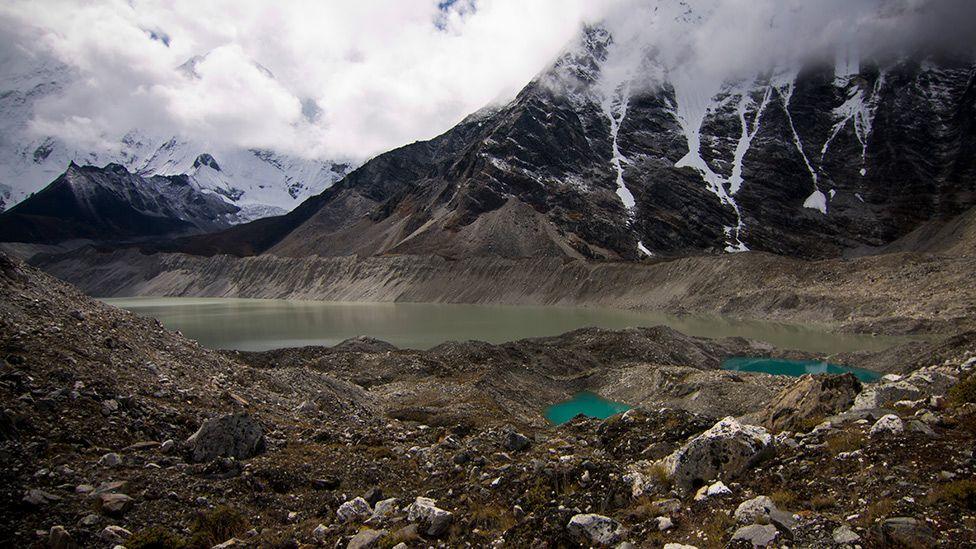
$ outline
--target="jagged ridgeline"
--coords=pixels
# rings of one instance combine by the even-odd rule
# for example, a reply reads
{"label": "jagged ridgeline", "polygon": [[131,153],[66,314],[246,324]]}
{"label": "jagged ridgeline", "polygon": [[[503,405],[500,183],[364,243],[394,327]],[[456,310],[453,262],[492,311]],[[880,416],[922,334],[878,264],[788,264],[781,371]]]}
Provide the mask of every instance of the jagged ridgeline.
{"label": "jagged ridgeline", "polygon": [[[745,76],[719,77],[670,60],[656,48],[642,49],[634,62],[633,45],[617,40],[609,28],[589,25],[565,52],[506,105],[482,109],[441,136],[380,155],[289,215],[273,221],[239,227],[214,239],[200,238],[182,247],[189,252],[267,253],[288,256],[400,253],[456,256],[555,256],[619,259],[687,253],[756,250],[803,257],[834,257],[850,249],[885,245],[926,221],[956,216],[974,203],[976,92],[973,59],[923,53],[866,59],[851,50],[829,62],[816,58],[786,65],[760,67]],[[694,25],[686,16],[677,25]],[[632,65],[621,71],[625,56]]]}
{"label": "jagged ridgeline", "polygon": [[[483,108],[440,136],[379,155],[288,214],[152,248],[203,254],[329,256],[396,254],[433,254],[450,257],[556,257],[635,260],[644,257],[755,250],[800,257],[836,257],[847,252],[886,245],[931,220],[942,221],[965,211],[976,202],[976,85],[973,56],[944,54],[921,48],[895,52],[862,51],[850,43],[831,45],[830,55],[785,57],[742,62],[732,70],[718,70],[696,59],[693,47],[673,38],[692,34],[715,15],[693,4],[674,2],[632,16],[641,22],[637,33],[622,32],[609,23],[586,26],[561,55],[506,104]],[[201,154],[193,164],[194,173],[215,174],[226,172],[223,159]],[[234,185],[207,185],[203,174],[192,177],[202,191]]]}

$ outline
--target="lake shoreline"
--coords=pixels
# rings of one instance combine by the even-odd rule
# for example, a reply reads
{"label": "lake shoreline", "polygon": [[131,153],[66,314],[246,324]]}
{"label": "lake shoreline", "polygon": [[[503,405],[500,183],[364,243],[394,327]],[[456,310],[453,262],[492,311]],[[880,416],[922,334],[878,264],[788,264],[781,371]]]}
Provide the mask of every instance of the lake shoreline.
{"label": "lake shoreline", "polygon": [[637,263],[596,262],[550,258],[526,259],[472,258],[453,260],[435,256],[329,257],[289,258],[272,256],[241,257],[221,256],[206,257],[169,253],[143,254],[133,249],[100,252],[89,247],[62,254],[36,254],[31,263],[93,295],[104,297],[157,296],[263,298],[331,301],[493,304],[564,306],[663,311],[672,314],[720,314],[730,318],[816,325],[837,332],[895,335],[918,334],[954,334],[975,328],[976,290],[969,282],[976,267],[976,258],[899,253],[845,260],[804,261],[761,253],[703,256]]}

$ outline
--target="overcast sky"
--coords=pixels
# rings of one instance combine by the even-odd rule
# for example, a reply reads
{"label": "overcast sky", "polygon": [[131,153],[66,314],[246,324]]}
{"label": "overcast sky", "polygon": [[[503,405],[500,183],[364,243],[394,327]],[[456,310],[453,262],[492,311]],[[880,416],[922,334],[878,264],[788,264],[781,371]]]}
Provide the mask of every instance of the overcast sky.
{"label": "overcast sky", "polygon": [[[661,45],[681,43],[675,59],[692,60],[706,70],[743,64],[791,45],[793,49],[820,47],[845,39],[845,34],[876,35],[872,40],[906,40],[929,31],[961,41],[971,30],[974,0],[694,0],[715,14],[690,33],[686,27],[653,26],[655,0],[332,0],[324,1],[250,0],[2,0],[0,10],[0,78],[45,56],[67,64],[79,78],[61,96],[38,105],[33,124],[36,131],[84,144],[134,128],[152,128],[220,146],[258,147],[318,158],[362,158],[445,131],[468,114],[493,101],[510,98],[568,44],[584,21],[609,20],[622,36],[636,36]],[[906,27],[899,17],[877,17],[882,4],[888,13],[913,13],[933,4],[949,14],[914,18],[920,21]],[[178,69],[195,56],[201,56],[189,71]]]}
{"label": "overcast sky", "polygon": [[[45,102],[36,114],[38,130],[78,141],[149,125],[209,142],[268,148],[315,157],[367,156],[445,131],[471,112],[496,99],[511,96],[564,47],[584,19],[593,17],[604,0],[489,0],[442,2],[435,0],[270,1],[264,0],[61,1],[53,0],[4,0],[0,5],[0,47],[7,56],[50,55],[77,69],[82,78],[59,100]],[[193,76],[176,69],[191,57],[205,54]]]}

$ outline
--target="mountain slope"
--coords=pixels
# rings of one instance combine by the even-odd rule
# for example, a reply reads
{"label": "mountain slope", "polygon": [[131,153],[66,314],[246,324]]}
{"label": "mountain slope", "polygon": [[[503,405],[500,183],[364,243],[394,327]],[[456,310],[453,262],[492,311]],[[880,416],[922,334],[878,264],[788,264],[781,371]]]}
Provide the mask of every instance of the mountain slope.
{"label": "mountain slope", "polygon": [[215,194],[202,191],[188,176],[161,176],[143,177],[133,174],[119,164],[110,164],[103,168],[71,164],[66,172],[44,189],[0,215],[0,241],[53,243],[75,239],[115,240],[221,230],[238,221],[241,210]]}
{"label": "mountain slope", "polygon": [[603,27],[588,27],[555,63],[525,87],[511,103],[474,114],[444,135],[382,154],[288,216],[253,227],[241,227],[207,241],[199,238],[176,248],[197,253],[271,254],[287,256],[405,253],[449,256],[552,256],[619,259],[706,252],[758,250],[803,257],[837,256],[847,249],[888,244],[924,222],[954,216],[976,203],[976,172],[974,168],[976,93],[973,60],[926,56],[802,66],[759,71],[751,78],[715,81],[668,64],[653,50],[644,52],[639,72],[622,76],[608,69],[622,47]]}
{"label": "mountain slope", "polygon": [[[70,163],[102,166],[114,162],[141,176],[166,175],[188,175],[199,188],[208,189],[225,197],[226,201],[241,208],[241,221],[286,213],[309,197],[321,192],[346,174],[352,168],[351,160],[327,160],[305,159],[271,150],[235,147],[214,148],[211,144],[152,128],[119,128],[111,135],[99,135],[96,143],[75,144],[45,133],[43,128],[36,127],[36,115],[48,102],[56,102],[69,90],[76,86],[84,86],[84,81],[68,66],[50,59],[14,55],[0,59],[4,77],[0,89],[0,212],[19,202],[57,178]],[[199,160],[205,156],[214,160],[211,164],[201,164]],[[193,78],[192,72],[181,77]]]}

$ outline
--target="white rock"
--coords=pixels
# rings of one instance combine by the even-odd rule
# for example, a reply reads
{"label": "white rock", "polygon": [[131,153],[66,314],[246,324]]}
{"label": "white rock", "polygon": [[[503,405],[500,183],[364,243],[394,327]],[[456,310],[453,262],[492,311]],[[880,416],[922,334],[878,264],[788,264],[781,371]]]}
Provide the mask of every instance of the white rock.
{"label": "white rock", "polygon": [[701,501],[711,497],[730,494],[733,492],[724,484],[720,480],[710,485],[701,486],[694,496],[694,501]]}
{"label": "white rock", "polygon": [[417,497],[414,502],[407,507],[407,519],[412,522],[419,522],[429,536],[437,537],[445,533],[450,526],[453,520],[453,513],[436,507],[436,501],[432,499],[424,497]]}
{"label": "white rock", "polygon": [[312,537],[317,540],[321,541],[325,541],[328,535],[328,528],[323,524],[318,524],[312,532]]}
{"label": "white rock", "polygon": [[765,525],[754,524],[742,527],[733,534],[732,541],[745,541],[752,544],[753,547],[768,547],[773,545],[779,536],[779,532],[776,527],[770,524]]}
{"label": "white rock", "polygon": [[733,417],[726,417],[717,423],[710,429],[692,439],[661,462],[677,488],[686,492],[696,485],[713,479],[734,477],[774,452],[773,436],[763,427],[742,424]]}
{"label": "white rock", "polygon": [[756,522],[759,517],[768,516],[778,508],[768,496],[759,496],[752,499],[742,502],[737,508],[734,514],[736,521],[743,524],[751,524]]}
{"label": "white rock", "polygon": [[912,384],[905,381],[894,381],[896,382],[881,383],[867,388],[856,397],[850,411],[861,411],[887,407],[901,400],[914,400],[924,397],[922,390]]}
{"label": "white rock", "polygon": [[677,543],[666,543],[662,549],[698,549],[696,546]]}
{"label": "white rock", "polygon": [[833,542],[839,545],[855,543],[860,540],[860,536],[854,532],[846,525],[841,525],[833,530],[832,534]]}
{"label": "white rock", "polygon": [[892,414],[888,414],[879,419],[871,428],[869,432],[870,436],[878,436],[886,434],[898,434],[904,432],[904,425],[901,419],[896,415]]}
{"label": "white rock", "polygon": [[396,498],[389,498],[377,502],[374,508],[372,516],[378,518],[389,516],[396,512]]}
{"label": "white rock", "polygon": [[357,497],[340,505],[336,512],[337,520],[341,523],[346,523],[365,520],[371,516],[372,510],[368,502],[361,497]]}
{"label": "white rock", "polygon": [[100,539],[108,543],[117,544],[121,544],[133,534],[130,531],[117,525],[108,525],[99,534]]}
{"label": "white rock", "polygon": [[585,543],[600,545],[609,545],[620,540],[625,531],[619,523],[611,518],[596,514],[577,514],[572,517],[567,527],[569,533]]}
{"label": "white rock", "polygon": [[670,529],[674,526],[672,520],[668,517],[664,516],[656,517],[657,527],[659,531],[666,531]]}

